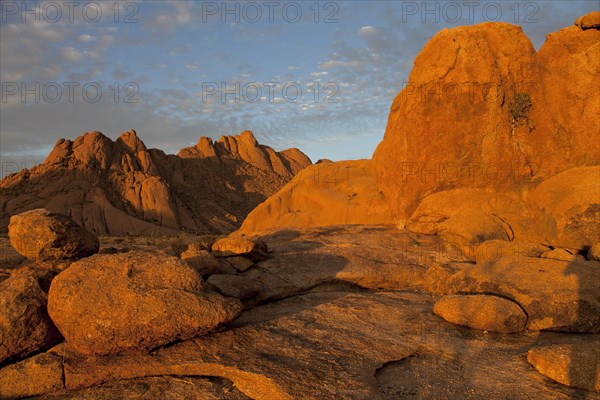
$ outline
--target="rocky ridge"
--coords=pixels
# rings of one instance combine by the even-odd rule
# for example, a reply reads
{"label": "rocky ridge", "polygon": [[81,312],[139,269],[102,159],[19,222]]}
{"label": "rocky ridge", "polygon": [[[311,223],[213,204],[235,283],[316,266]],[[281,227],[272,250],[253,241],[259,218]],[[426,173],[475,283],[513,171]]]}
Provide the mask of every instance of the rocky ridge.
{"label": "rocky ridge", "polygon": [[99,132],[89,132],[73,140],[59,140],[42,165],[5,177],[0,184],[2,197],[0,226],[5,228],[11,215],[41,207],[67,215],[96,234],[174,234],[182,230],[200,233],[225,233],[235,230],[248,213],[257,205],[275,192],[300,170],[311,164],[311,160],[296,148],[279,152],[258,143],[250,131],[234,136],[225,136],[213,143],[211,139],[202,136],[196,146],[182,149],[176,157],[155,149],[147,149],[134,130],[123,133],[115,142]]}

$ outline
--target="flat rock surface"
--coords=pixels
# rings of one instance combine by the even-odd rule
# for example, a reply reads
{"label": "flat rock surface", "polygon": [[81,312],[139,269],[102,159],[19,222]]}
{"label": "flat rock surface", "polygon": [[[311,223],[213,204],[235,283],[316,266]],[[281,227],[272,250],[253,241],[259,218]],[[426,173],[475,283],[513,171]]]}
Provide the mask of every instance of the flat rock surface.
{"label": "flat rock surface", "polygon": [[323,285],[340,284],[371,289],[416,289],[425,287],[427,268],[436,263],[446,263],[452,259],[452,255],[447,253],[439,237],[421,235],[399,230],[394,225],[341,225],[336,226],[260,231],[260,236],[269,246],[271,254],[269,259],[258,264],[239,276],[262,283],[265,289],[256,299],[261,301],[284,297],[294,293],[300,293]]}
{"label": "flat rock surface", "polygon": [[[298,399],[301,392],[301,399],[367,399],[371,400],[408,398],[427,399],[455,398],[468,399],[592,399],[592,393],[557,384],[537,373],[526,361],[527,351],[540,339],[534,335],[517,334],[513,335],[487,334],[448,324],[431,313],[434,299],[424,294],[401,292],[358,293],[328,292],[296,296],[247,311],[228,330],[184,342],[148,353],[132,353],[100,358],[84,358],[62,346],[51,351],[64,358],[65,385],[80,396],[86,388],[104,384],[100,389],[89,389],[95,394],[113,387],[115,393],[134,391],[141,378],[160,375],[179,376],[184,380],[191,376],[221,377],[231,381],[237,390],[252,399]],[[115,381],[134,378],[131,388]],[[179,385],[163,381],[156,390],[164,385]],[[105,382],[115,382],[107,388]]]}
{"label": "flat rock surface", "polygon": [[484,332],[448,323],[433,313],[433,307],[439,298],[427,293],[431,270],[436,270],[438,281],[463,272],[475,264],[457,261],[438,248],[439,237],[410,233],[391,226],[358,226],[323,227],[264,232],[262,237],[270,248],[269,258],[236,277],[260,283],[261,293],[245,301],[246,311],[235,321],[205,336],[173,343],[151,350],[136,350],[116,355],[89,357],[77,353],[65,343],[48,351],[63,361],[64,388],[49,394],[47,398],[144,398],[144,393],[158,398],[171,392],[176,400],[185,387],[197,398],[308,399],[339,399],[382,400],[413,399],[595,399],[598,394],[560,384],[538,372],[527,360],[528,351],[541,343],[562,338],[565,334],[527,331],[509,335]]}

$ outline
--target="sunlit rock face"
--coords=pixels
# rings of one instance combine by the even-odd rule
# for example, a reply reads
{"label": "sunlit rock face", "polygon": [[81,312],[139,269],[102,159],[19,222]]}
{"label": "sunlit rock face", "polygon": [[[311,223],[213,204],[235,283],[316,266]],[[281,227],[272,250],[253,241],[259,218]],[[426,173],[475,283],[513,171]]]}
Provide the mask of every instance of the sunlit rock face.
{"label": "sunlit rock face", "polygon": [[537,53],[520,27],[501,23],[484,23],[477,25],[442,30],[428,43],[417,57],[406,87],[397,96],[392,104],[384,138],[373,155],[374,173],[380,190],[384,193],[394,216],[401,221],[409,218],[423,197],[435,192],[462,187],[490,188],[496,191],[514,192],[525,195],[532,187],[560,172],[573,167],[599,164],[600,152],[598,137],[600,130],[600,85],[596,85],[600,72],[600,31],[573,26],[548,35],[547,41]]}

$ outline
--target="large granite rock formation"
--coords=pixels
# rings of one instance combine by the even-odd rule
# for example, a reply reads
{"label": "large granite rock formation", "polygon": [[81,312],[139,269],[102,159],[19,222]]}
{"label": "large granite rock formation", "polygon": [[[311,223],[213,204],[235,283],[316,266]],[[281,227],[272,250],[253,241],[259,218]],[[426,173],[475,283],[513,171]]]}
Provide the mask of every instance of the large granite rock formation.
{"label": "large granite rock formation", "polygon": [[293,175],[311,163],[310,159],[299,150],[293,149],[277,152],[270,147],[258,144],[252,133],[248,131],[236,136],[225,136],[215,143],[203,136],[195,147],[182,149],[177,156],[166,154],[159,150],[147,148],[133,130],[124,133],[114,142],[99,132],[86,133],[73,141],[60,139],[42,165],[6,177],[0,182],[1,198],[0,209],[2,213],[0,227],[7,227],[9,216],[40,207],[66,215],[96,234],[172,234],[181,230],[210,233],[230,232],[238,228],[244,218],[254,207],[281,188]]}

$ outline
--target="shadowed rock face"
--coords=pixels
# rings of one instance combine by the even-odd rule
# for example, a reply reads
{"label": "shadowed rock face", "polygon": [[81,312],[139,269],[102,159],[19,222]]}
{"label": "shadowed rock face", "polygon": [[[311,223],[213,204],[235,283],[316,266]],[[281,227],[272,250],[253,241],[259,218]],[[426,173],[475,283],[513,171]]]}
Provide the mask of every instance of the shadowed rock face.
{"label": "shadowed rock face", "polygon": [[[542,181],[569,168],[597,164],[600,157],[599,137],[600,87],[597,83],[600,72],[600,31],[573,26],[549,35],[546,42],[537,53],[520,27],[502,23],[485,23],[477,25],[442,30],[426,45],[416,59],[406,87],[395,99],[392,105],[384,138],[373,155],[374,173],[379,188],[385,195],[393,215],[403,221],[410,217],[422,198],[432,193],[457,188],[488,188],[502,192],[524,193]],[[532,107],[524,107],[527,101],[516,101],[526,95]]]}
{"label": "shadowed rock face", "polygon": [[114,142],[99,132],[86,133],[73,141],[60,139],[42,165],[9,176],[2,180],[1,227],[7,227],[9,216],[40,207],[69,216],[88,229],[98,234],[172,234],[182,230],[209,233],[220,233],[234,231],[253,208],[284,185],[294,174],[312,162],[296,148],[279,153],[267,146],[258,144],[251,132],[247,131],[237,136],[226,136],[214,143],[208,138],[201,138],[196,146],[181,150],[177,156],[167,155],[159,150],[147,149],[134,130],[124,133]]}

